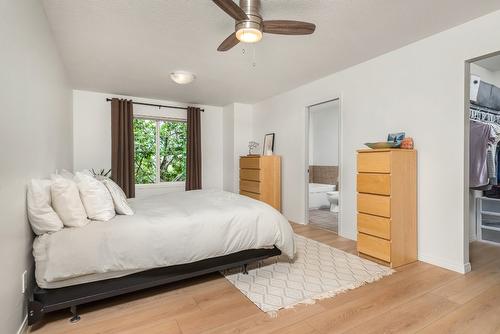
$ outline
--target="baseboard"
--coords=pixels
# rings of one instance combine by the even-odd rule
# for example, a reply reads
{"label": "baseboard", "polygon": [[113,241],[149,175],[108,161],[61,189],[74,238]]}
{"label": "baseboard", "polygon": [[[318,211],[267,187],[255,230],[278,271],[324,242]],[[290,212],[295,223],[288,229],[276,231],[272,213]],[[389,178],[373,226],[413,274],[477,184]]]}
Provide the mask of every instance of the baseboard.
{"label": "baseboard", "polygon": [[464,263],[456,263],[450,262],[441,258],[439,258],[432,256],[424,254],[420,254],[419,257],[419,261],[425,262],[430,264],[444,268],[453,271],[463,274],[467,273],[471,270],[471,266],[470,263],[462,264]]}
{"label": "baseboard", "polygon": [[27,315],[26,315],[19,329],[18,328],[17,334],[25,334],[27,331],[28,325],[27,327],[28,321]]}

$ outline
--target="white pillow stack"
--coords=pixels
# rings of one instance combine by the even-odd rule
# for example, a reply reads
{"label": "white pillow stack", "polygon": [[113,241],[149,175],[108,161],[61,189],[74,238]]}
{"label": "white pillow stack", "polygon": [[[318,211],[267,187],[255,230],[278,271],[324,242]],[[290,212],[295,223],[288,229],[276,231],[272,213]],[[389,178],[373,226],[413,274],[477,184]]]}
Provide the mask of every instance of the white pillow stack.
{"label": "white pillow stack", "polygon": [[118,214],[123,215],[133,215],[134,213],[128,204],[126,196],[124,192],[115,182],[108,178],[103,177],[105,178],[101,178],[101,182],[105,185],[112,197],[114,204],[114,208]]}
{"label": "white pillow stack", "polygon": [[112,197],[110,193],[104,184],[95,178],[80,172],[77,172],[74,178],[79,190],[81,199],[83,203],[88,218],[99,221],[107,221],[115,216],[115,209]]}
{"label": "white pillow stack", "polygon": [[51,188],[52,180],[31,180],[28,186],[27,202],[28,206],[28,217],[33,230],[35,234],[40,235],[51,232],[55,232],[60,230],[64,227],[63,223],[51,205]]}
{"label": "white pillow stack", "polygon": [[94,177],[89,171],[77,172],[75,176],[70,171],[62,170],[51,176],[51,180],[31,180],[28,186],[27,200],[29,221],[35,234],[39,235],[58,231],[65,227],[82,227],[89,223],[89,219],[99,221],[107,221],[113,218],[115,214],[128,215],[133,215],[134,213],[128,204],[126,196],[121,188],[109,178],[101,176]]}
{"label": "white pillow stack", "polygon": [[89,223],[86,212],[81,200],[78,187],[74,181],[63,177],[59,175],[52,175],[51,195],[52,197],[52,206],[63,222],[66,227],[81,227]]}

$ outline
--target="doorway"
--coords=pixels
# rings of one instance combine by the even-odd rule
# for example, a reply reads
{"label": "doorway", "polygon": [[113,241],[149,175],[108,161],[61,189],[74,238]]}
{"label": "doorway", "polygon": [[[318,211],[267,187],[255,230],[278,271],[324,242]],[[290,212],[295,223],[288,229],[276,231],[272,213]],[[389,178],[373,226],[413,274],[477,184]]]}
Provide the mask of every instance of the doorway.
{"label": "doorway", "polygon": [[306,196],[307,222],[312,225],[338,234],[338,229],[340,209],[340,154],[340,99],[335,99],[312,105],[307,108],[306,136],[307,160],[306,164],[308,173],[307,178]]}
{"label": "doorway", "polygon": [[[490,248],[500,248],[500,144],[500,52],[466,61],[466,115],[465,136],[466,178],[465,201],[467,205],[468,212],[465,216],[465,229],[464,233],[465,245],[465,260],[469,259],[472,266],[481,261],[478,256],[488,256],[488,254],[496,254]],[[477,250],[490,249],[483,253]]]}

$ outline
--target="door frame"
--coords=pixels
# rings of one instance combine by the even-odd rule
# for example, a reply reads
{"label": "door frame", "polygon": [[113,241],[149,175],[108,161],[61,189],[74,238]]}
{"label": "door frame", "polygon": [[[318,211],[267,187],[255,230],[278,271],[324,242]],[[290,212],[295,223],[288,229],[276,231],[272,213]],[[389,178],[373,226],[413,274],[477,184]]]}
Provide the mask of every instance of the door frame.
{"label": "door frame", "polygon": [[[496,51],[485,55],[466,60],[465,59],[464,66],[464,114],[463,113],[464,121],[464,168],[463,183],[464,187],[463,192],[463,249],[464,267],[464,274],[472,270],[469,255],[470,233],[470,225],[475,223],[475,221],[471,221],[470,216],[469,169],[470,158],[469,155],[470,125],[469,119],[470,99],[470,88],[471,64],[475,62],[496,56],[500,56],[500,51]],[[476,208],[476,203],[474,203],[474,208]]]}
{"label": "door frame", "polygon": [[305,123],[305,136],[304,140],[305,146],[304,167],[305,183],[304,187],[305,219],[305,225],[309,224],[309,150],[309,136],[310,116],[311,108],[323,104],[338,101],[339,107],[338,151],[338,178],[339,200],[338,227],[337,235],[341,235],[342,231],[342,226],[343,218],[342,220],[343,211],[342,207],[343,199],[342,183],[343,169],[342,159],[343,153],[343,123],[342,102],[342,98],[339,94],[338,96],[328,99],[321,100],[306,106],[304,110]]}

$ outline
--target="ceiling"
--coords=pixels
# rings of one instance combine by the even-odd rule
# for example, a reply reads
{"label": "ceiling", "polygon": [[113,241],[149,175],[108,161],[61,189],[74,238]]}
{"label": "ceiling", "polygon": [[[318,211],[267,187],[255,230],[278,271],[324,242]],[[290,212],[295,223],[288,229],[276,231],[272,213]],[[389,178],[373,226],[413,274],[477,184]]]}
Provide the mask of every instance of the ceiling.
{"label": "ceiling", "polygon": [[[71,81],[73,88],[199,104],[224,105],[234,102],[253,103],[351,66],[500,8],[500,0],[376,0],[262,0],[264,19],[292,19],[314,22],[317,26],[316,33],[308,36],[282,36],[265,34],[262,41],[254,45],[240,45],[225,53],[216,52],[216,48],[234,29],[234,21],[209,0],[124,0],[104,1],[82,0],[42,0]],[[175,85],[168,77],[173,70],[189,70],[197,75],[196,82],[186,86]]]}
{"label": "ceiling", "polygon": [[499,71],[500,71],[500,55],[495,56],[491,57],[475,62],[475,64],[476,64],[484,68],[494,72]]}

